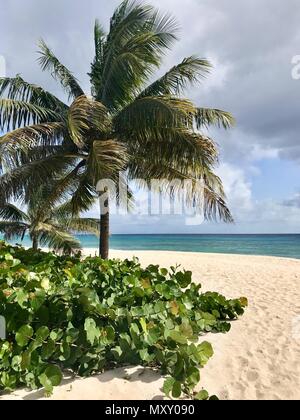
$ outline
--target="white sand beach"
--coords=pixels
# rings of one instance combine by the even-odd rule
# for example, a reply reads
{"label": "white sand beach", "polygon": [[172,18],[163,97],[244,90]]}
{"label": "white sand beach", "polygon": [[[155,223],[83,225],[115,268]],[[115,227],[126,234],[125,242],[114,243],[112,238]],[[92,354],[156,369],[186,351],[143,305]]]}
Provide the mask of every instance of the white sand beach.
{"label": "white sand beach", "polygon": [[[201,386],[208,390],[210,394],[216,394],[221,399],[273,399],[300,399],[300,260],[266,257],[149,251],[128,252],[124,251],[112,251],[110,256],[123,258],[135,256],[139,257],[143,265],[153,263],[168,267],[177,263],[193,272],[193,280],[202,284],[204,291],[211,290],[220,292],[230,298],[244,296],[248,297],[249,307],[239,321],[233,322],[231,331],[227,334],[210,334],[204,338],[213,344],[215,353],[212,359],[202,372]],[[123,399],[163,399],[162,385],[164,380],[158,374],[139,368],[133,369],[120,369],[108,372],[102,375],[86,379],[66,380],[64,384],[55,389],[52,399],[108,399],[112,400]],[[43,397],[43,392],[33,392],[18,391],[1,399],[39,399]],[[95,254],[95,250],[85,250],[86,254]]]}

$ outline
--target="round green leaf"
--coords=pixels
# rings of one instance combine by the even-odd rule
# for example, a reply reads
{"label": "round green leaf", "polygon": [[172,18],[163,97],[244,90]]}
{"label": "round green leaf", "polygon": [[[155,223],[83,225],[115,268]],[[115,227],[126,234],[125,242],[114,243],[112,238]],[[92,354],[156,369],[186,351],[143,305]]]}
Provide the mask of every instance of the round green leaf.
{"label": "round green leaf", "polygon": [[209,397],[209,395],[207,391],[205,390],[203,390],[199,392],[195,397],[196,400],[207,400]]}
{"label": "round green leaf", "polygon": [[186,344],[187,342],[187,340],[185,336],[184,336],[178,331],[172,330],[169,335],[172,340],[179,344]]}
{"label": "round green leaf", "polygon": [[61,371],[59,367],[54,365],[49,365],[44,372],[44,373],[49,380],[51,382],[52,386],[56,386],[60,385],[63,376]]}
{"label": "round green leaf", "polygon": [[21,347],[23,347],[27,346],[28,343],[31,338],[32,338],[33,334],[33,328],[29,325],[23,325],[18,331],[15,336],[17,344]]}
{"label": "round green leaf", "polygon": [[36,338],[41,341],[45,341],[48,337],[50,332],[49,333],[49,328],[46,326],[41,326],[36,332]]}
{"label": "round green leaf", "polygon": [[175,381],[175,379],[171,377],[169,378],[168,378],[164,381],[163,390],[166,395],[169,396],[169,395],[173,388]]}
{"label": "round green leaf", "polygon": [[181,383],[179,381],[175,381],[173,385],[172,392],[173,399],[174,398],[179,398],[181,395]]}

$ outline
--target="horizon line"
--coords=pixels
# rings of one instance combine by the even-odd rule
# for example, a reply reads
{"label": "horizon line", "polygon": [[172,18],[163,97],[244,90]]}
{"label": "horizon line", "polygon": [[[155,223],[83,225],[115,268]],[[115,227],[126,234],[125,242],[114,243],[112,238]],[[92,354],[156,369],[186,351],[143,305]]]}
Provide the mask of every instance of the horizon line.
{"label": "horizon line", "polygon": [[[216,236],[220,235],[227,236],[239,236],[244,235],[253,236],[262,235],[266,236],[293,235],[300,235],[300,231],[299,233],[295,232],[296,233],[113,233],[109,235],[112,236],[117,236],[115,235],[122,236],[155,236],[159,235],[164,236],[170,236],[174,235],[181,236],[199,236],[203,235],[210,236]],[[81,236],[92,235],[94,234],[86,233],[78,233],[77,236]]]}

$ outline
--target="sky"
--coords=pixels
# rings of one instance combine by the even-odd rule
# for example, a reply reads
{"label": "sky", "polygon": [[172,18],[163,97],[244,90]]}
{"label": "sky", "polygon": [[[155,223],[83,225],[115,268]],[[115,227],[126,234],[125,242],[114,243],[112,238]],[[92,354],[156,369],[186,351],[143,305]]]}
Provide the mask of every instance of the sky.
{"label": "sky", "polygon": [[[222,178],[235,223],[231,225],[209,223],[187,226],[185,216],[144,216],[140,215],[112,216],[112,233],[300,233],[300,67],[298,74],[296,64],[300,54],[300,0],[184,0],[150,0],[146,2],[174,15],[180,26],[180,39],[165,58],[162,67],[157,73],[158,77],[185,57],[195,54],[213,61],[214,69],[209,77],[199,85],[188,90],[186,96],[190,98],[199,106],[220,108],[231,112],[237,120],[236,127],[229,131],[213,129],[208,133],[220,147],[220,164],[215,170]],[[0,55],[5,58],[7,76],[12,76],[19,73],[27,80],[41,85],[62,97],[60,88],[49,74],[41,72],[37,62],[37,42],[41,37],[49,44],[59,58],[75,73],[84,89],[88,91],[88,78],[86,74],[93,56],[93,23],[97,17],[106,29],[114,9],[120,2],[116,0],[91,0],[84,2],[77,0],[27,0],[23,2],[16,0],[0,0],[1,12],[0,39]],[[145,193],[137,192],[138,200],[145,200]],[[96,206],[89,214],[97,216]]]}

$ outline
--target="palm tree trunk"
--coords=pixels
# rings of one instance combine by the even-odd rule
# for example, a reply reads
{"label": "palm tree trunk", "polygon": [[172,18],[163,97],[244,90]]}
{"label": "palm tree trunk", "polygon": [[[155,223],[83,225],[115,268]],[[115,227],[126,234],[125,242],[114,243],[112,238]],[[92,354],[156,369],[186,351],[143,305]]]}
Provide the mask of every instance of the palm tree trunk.
{"label": "palm tree trunk", "polygon": [[35,235],[32,235],[32,247],[34,250],[38,250],[39,243],[37,235],[33,234]]}
{"label": "palm tree trunk", "polygon": [[108,199],[105,201],[103,207],[100,203],[100,228],[99,249],[99,256],[103,259],[108,259],[109,255],[109,228],[110,230],[109,223],[109,203]]}

